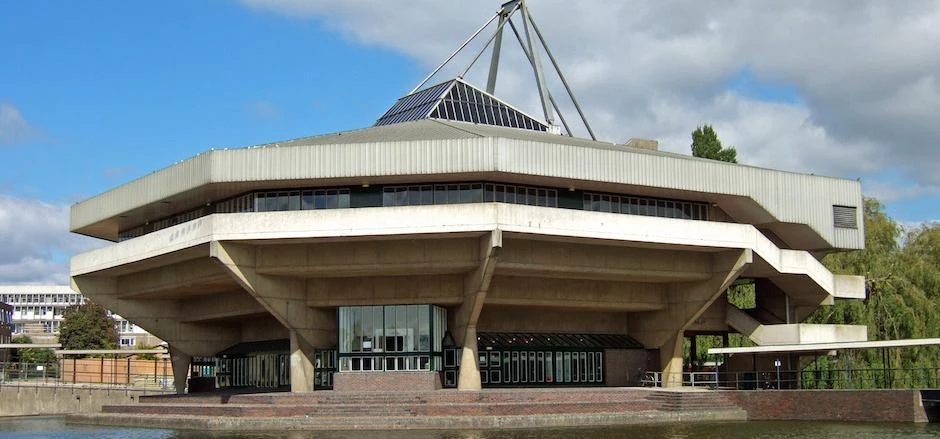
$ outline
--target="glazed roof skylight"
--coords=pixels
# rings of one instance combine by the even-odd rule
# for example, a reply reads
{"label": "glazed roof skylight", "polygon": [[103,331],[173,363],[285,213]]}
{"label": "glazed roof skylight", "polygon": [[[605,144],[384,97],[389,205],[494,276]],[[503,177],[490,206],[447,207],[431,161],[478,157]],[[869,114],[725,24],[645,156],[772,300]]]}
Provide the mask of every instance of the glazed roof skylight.
{"label": "glazed roof skylight", "polygon": [[375,126],[386,125],[429,118],[525,129],[537,131],[548,131],[546,123],[532,117],[497,98],[481,90],[458,78],[423,89],[401,98],[376,122]]}

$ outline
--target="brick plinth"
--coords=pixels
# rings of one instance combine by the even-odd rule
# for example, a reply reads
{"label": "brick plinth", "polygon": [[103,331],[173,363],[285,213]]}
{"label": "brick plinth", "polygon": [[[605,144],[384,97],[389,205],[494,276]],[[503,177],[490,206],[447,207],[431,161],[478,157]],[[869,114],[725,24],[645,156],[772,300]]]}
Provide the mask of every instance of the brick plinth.
{"label": "brick plinth", "polygon": [[440,376],[438,372],[422,371],[385,371],[381,372],[339,372],[334,375],[334,391],[339,392],[386,391],[422,391],[437,390],[442,388]]}
{"label": "brick plinth", "polygon": [[919,390],[793,390],[777,391],[761,390],[759,391],[724,391],[727,398],[743,409],[747,411],[749,420],[826,420],[849,421],[901,422],[927,422],[927,418],[921,399]]}

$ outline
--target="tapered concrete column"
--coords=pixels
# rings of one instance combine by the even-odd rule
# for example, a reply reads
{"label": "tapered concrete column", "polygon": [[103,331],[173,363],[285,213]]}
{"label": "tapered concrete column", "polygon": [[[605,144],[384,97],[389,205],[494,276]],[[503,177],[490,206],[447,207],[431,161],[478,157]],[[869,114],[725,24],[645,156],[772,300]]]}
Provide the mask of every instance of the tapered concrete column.
{"label": "tapered concrete column", "polygon": [[256,270],[256,249],[252,246],[214,241],[210,245],[210,255],[228,271],[236,282],[240,285],[289,331],[291,343],[291,392],[307,392],[313,390],[314,367],[312,363],[314,347],[325,347],[335,342],[333,336],[335,329],[335,313],[326,310],[313,308],[307,305],[306,282],[302,279],[296,279],[259,274]]}
{"label": "tapered concrete column", "polygon": [[465,331],[464,343],[463,343],[459,378],[458,379],[458,390],[480,390],[482,386],[479,369],[478,356],[478,346],[475,326],[468,326]]}
{"label": "tapered concrete column", "polygon": [[683,349],[684,331],[679,331],[676,335],[668,340],[660,349],[660,365],[662,372],[662,387],[681,387],[683,382],[682,378],[683,366]]}
{"label": "tapered concrete column", "polygon": [[311,360],[313,356],[313,348],[300,337],[297,331],[293,330],[290,333],[290,368],[291,392],[310,392],[314,390],[313,385],[315,368]]}
{"label": "tapered concrete column", "polygon": [[455,324],[451,331],[456,340],[461,340],[463,344],[458,385],[458,390],[480,390],[482,386],[479,371],[477,355],[478,351],[476,330],[476,326],[499,259],[499,254],[502,247],[502,235],[501,230],[497,229],[480,239],[480,265],[464,279],[464,300],[454,319]]}
{"label": "tapered concrete column", "polygon": [[664,386],[681,386],[682,382],[681,376],[682,368],[684,331],[715,302],[752,261],[753,253],[749,250],[723,252],[712,256],[713,274],[711,278],[705,281],[692,283],[677,283],[671,285],[668,297],[668,309],[654,312],[639,314],[631,321],[630,334],[647,347],[660,347],[660,362]]}
{"label": "tapered concrete column", "polygon": [[186,390],[187,379],[192,358],[192,356],[174,348],[172,345],[168,347],[172,366],[173,367],[174,383],[177,394],[184,394]]}

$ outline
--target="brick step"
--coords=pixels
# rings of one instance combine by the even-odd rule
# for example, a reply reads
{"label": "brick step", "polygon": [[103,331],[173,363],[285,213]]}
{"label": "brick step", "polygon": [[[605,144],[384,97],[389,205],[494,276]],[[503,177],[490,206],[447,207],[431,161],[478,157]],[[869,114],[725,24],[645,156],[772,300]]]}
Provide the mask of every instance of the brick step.
{"label": "brick step", "polygon": [[660,409],[666,411],[689,411],[710,410],[735,409],[738,407],[722,395],[710,393],[676,392],[664,392],[660,391],[649,394],[649,400],[656,403],[660,404]]}
{"label": "brick step", "polygon": [[633,401],[629,404],[618,402],[569,402],[511,403],[411,404],[354,406],[349,404],[331,405],[317,405],[223,404],[198,405],[180,404],[142,404],[119,406],[103,406],[102,413],[203,416],[214,417],[282,417],[303,416],[344,417],[355,418],[381,416],[393,417],[398,416],[500,416],[577,413],[619,413],[658,410],[658,404],[647,401]]}
{"label": "brick step", "polygon": [[227,404],[215,405],[150,404],[113,406],[107,405],[102,407],[101,413],[124,414],[165,415],[177,415],[211,417],[247,417],[302,416],[307,415],[310,411],[309,407],[297,406],[262,406],[256,405],[244,406]]}
{"label": "brick step", "polygon": [[231,395],[219,394],[193,394],[179,395],[173,394],[171,395],[146,395],[138,397],[141,403],[154,404],[219,404],[227,402]]}
{"label": "brick step", "polygon": [[645,399],[649,394],[649,390],[625,390],[619,389],[608,391],[599,390],[551,392],[513,389],[514,391],[463,392],[455,391],[443,391],[390,395],[386,393],[344,393],[338,394],[327,391],[316,392],[307,394],[256,394],[232,395],[228,402],[242,404],[305,404],[309,405],[328,404],[346,404],[351,405],[415,403],[419,404],[450,403],[469,403],[473,402],[488,403],[514,403],[560,402],[571,401],[626,402]]}
{"label": "brick step", "polygon": [[[573,416],[544,415],[486,416],[366,416],[355,417],[335,416],[261,417],[239,419],[185,415],[160,415],[103,413],[91,414],[74,414],[67,417],[68,423],[158,428],[179,428],[199,430],[221,430],[268,431],[286,428],[305,430],[332,430],[339,431],[360,430],[423,429],[462,429],[505,428],[508,424],[518,428],[568,427],[634,424],[638,422],[676,422],[676,414],[654,410],[648,411],[601,413],[590,413]],[[746,420],[747,414],[742,409],[715,410],[693,414],[685,420],[713,421],[734,420],[739,421]]]}
{"label": "brick step", "polygon": [[614,413],[656,410],[658,405],[645,401],[633,401],[628,404],[620,402],[545,402],[521,404],[495,403],[497,404],[481,403],[440,404],[412,407],[412,412],[419,416],[495,416],[549,414],[584,413]]}

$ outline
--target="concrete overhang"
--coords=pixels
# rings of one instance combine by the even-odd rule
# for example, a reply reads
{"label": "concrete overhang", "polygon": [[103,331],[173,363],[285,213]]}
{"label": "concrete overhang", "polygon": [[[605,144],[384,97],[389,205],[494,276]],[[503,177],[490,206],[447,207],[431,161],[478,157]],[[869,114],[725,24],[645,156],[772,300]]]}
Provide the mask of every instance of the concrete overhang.
{"label": "concrete overhang", "polygon": [[72,276],[100,274],[130,266],[146,266],[159,257],[174,260],[173,255],[195,251],[201,254],[212,241],[232,241],[258,243],[282,243],[324,240],[357,240],[479,236],[498,229],[508,238],[532,239],[698,252],[713,252],[731,249],[750,249],[756,258],[776,273],[805,279],[830,295],[838,294],[839,288],[849,288],[849,295],[857,295],[858,282],[840,281],[807,252],[780,249],[751,225],[636,216],[498,203],[464,204],[253,213],[215,214],[75,256],[72,260]]}
{"label": "concrete overhang", "polygon": [[[326,136],[252,148],[210,151],[151,174],[72,206],[71,231],[116,242],[119,229],[184,211],[251,190],[296,187],[318,187],[467,180],[491,180],[675,198],[714,203],[740,223],[756,224],[773,231],[792,247],[811,250],[850,249],[863,247],[863,230],[835,233],[832,223],[832,205],[861,206],[861,189],[857,181],[799,174],[706,160],[675,154],[620,147],[611,144],[511,129],[427,120],[400,124],[396,135],[384,141],[382,127],[361,130],[345,136]],[[435,132],[435,138],[426,138],[425,131]],[[439,129],[442,124],[452,131]]]}

